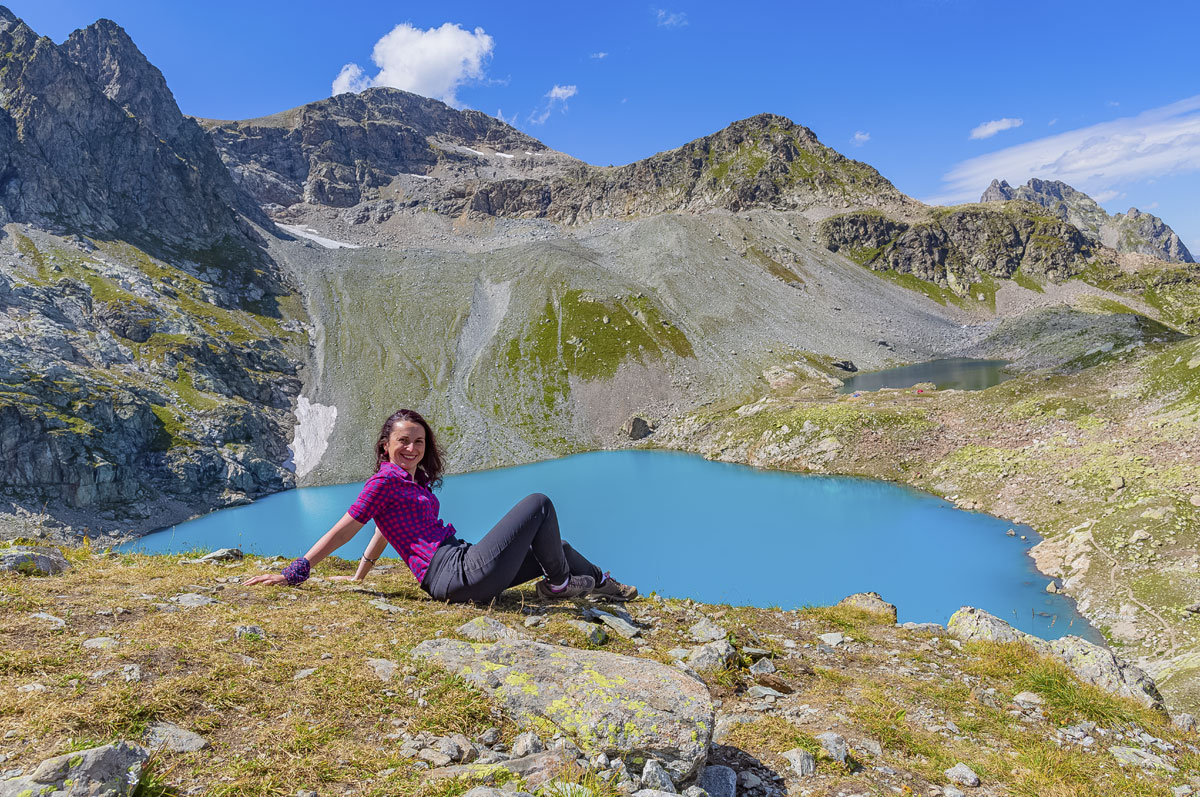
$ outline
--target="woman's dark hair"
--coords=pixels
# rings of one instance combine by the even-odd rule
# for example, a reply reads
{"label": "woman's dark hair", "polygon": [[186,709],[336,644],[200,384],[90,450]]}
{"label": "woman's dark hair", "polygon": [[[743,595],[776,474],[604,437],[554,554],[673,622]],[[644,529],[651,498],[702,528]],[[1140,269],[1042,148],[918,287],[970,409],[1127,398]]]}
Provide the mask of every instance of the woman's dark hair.
{"label": "woman's dark hair", "polygon": [[396,424],[405,421],[415,422],[422,426],[425,433],[425,452],[417,468],[415,478],[418,483],[432,490],[441,485],[443,469],[442,452],[437,443],[433,429],[429,424],[418,412],[408,409],[400,409],[385,420],[375,446],[376,460],[375,470],[378,471],[388,459],[386,445]]}

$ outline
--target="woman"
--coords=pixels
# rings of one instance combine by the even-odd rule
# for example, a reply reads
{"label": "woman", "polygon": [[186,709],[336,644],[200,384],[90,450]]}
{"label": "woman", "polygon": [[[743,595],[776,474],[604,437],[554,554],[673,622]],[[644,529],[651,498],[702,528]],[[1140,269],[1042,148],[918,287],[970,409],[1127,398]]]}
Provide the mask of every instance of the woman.
{"label": "woman", "polygon": [[389,542],[399,553],[425,591],[438,601],[488,603],[505,590],[541,576],[535,588],[539,597],[548,601],[588,595],[616,600],[629,600],[637,596],[636,588],[616,581],[561,540],[554,507],[546,496],[537,493],[522,500],[476,545],[455,538],[455,529],[438,518],[439,503],[432,491],[441,484],[442,456],[431,427],[419,413],[403,408],[385,420],[376,443],[376,470],[348,511],[304,556],[288,565],[282,573],[251,577],[245,584],[300,584],[309,577],[310,568],[351,539],[369,520],[375,520],[377,529],[353,577],[334,577],[343,580],[362,581]]}

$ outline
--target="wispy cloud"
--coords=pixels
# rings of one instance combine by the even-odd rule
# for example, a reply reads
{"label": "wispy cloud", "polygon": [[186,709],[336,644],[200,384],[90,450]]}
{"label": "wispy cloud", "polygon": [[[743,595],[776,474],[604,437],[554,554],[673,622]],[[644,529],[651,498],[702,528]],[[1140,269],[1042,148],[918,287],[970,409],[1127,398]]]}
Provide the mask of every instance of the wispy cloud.
{"label": "wispy cloud", "polygon": [[1081,190],[1100,192],[1121,184],[1200,169],[1200,94],[1166,106],[1151,109],[1139,114],[1060,133],[959,162],[943,176],[943,192],[927,201],[933,204],[948,204],[975,200],[992,179],[1005,179],[1014,184],[1025,182],[1030,177],[1062,180]]}
{"label": "wispy cloud", "polygon": [[675,12],[660,8],[654,9],[656,22],[659,27],[663,27],[674,28],[687,26],[689,23],[686,12]]}
{"label": "wispy cloud", "polygon": [[515,126],[517,118],[517,114],[515,113],[510,117],[506,117],[501,109],[498,109],[495,117],[511,126]]}
{"label": "wispy cloud", "polygon": [[533,124],[541,125],[545,123],[553,111],[557,108],[563,111],[567,110],[567,101],[578,93],[577,85],[556,85],[545,95],[546,101],[544,106],[529,117],[529,121]]}
{"label": "wispy cloud", "polygon": [[609,54],[603,51],[599,51],[591,54],[590,58],[599,60],[606,58]]}
{"label": "wispy cloud", "polygon": [[1097,203],[1102,203],[1118,197],[1122,195],[1121,192],[1109,189],[1097,193],[1091,196]]}
{"label": "wispy cloud", "polygon": [[341,70],[331,85],[333,94],[362,91],[373,86],[390,86],[441,100],[457,107],[456,90],[467,80],[481,79],[484,74],[484,65],[494,49],[494,40],[480,27],[468,32],[456,24],[446,23],[439,27],[423,30],[403,22],[380,39],[373,48],[372,60],[380,71],[372,77],[357,63],[347,63]]}
{"label": "wispy cloud", "polygon": [[850,140],[852,144],[857,147],[862,145],[870,141],[871,137],[868,132],[860,131],[856,131]]}
{"label": "wispy cloud", "polygon": [[973,140],[989,138],[1002,131],[1019,127],[1023,125],[1023,120],[1018,118],[1002,118],[997,120],[986,122],[977,126],[970,131],[969,139]]}

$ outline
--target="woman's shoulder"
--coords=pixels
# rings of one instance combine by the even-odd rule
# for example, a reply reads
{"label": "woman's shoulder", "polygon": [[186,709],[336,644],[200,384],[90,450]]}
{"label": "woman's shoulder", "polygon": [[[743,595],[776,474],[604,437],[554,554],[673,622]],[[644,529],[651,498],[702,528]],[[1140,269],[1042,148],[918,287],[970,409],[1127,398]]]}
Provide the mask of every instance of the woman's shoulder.
{"label": "woman's shoulder", "polygon": [[367,485],[385,485],[392,487],[416,486],[415,481],[406,471],[390,462],[385,462],[376,473],[367,480]]}

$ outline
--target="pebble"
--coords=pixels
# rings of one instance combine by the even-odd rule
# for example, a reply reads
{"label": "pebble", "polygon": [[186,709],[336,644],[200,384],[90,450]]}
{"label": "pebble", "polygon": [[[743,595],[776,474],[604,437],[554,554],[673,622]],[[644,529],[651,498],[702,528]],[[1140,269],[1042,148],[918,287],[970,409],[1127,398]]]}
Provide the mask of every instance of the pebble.
{"label": "pebble", "polygon": [[158,722],[153,724],[147,729],[146,738],[146,745],[150,750],[162,749],[174,753],[195,752],[209,747],[208,741],[198,734],[171,723],[165,722]]}
{"label": "pebble", "polygon": [[49,622],[56,627],[63,628],[66,624],[65,620],[44,612],[39,612],[30,614],[31,618],[44,620]]}
{"label": "pebble", "polygon": [[952,767],[944,771],[945,776],[952,782],[956,784],[972,787],[978,787],[981,782],[977,774],[962,762],[958,762]]}
{"label": "pebble", "polygon": [[836,647],[842,644],[846,641],[845,635],[841,632],[833,632],[831,633],[821,634],[818,638],[827,645],[831,647]]}
{"label": "pebble", "polygon": [[677,793],[670,776],[660,762],[654,759],[648,759],[645,764],[641,776],[641,784],[644,789],[650,789],[673,794]]}
{"label": "pebble", "polygon": [[703,618],[692,626],[689,630],[689,634],[692,640],[700,644],[724,639],[727,635],[726,631],[708,618]]}
{"label": "pebble", "polygon": [[293,677],[294,681],[302,680],[310,676],[316,672],[316,668],[308,668],[306,669],[302,669],[296,672]]}
{"label": "pebble", "polygon": [[514,758],[523,758],[529,755],[543,752],[545,748],[543,743],[534,732],[526,732],[517,736],[513,741],[511,753]]}
{"label": "pebble", "polygon": [[111,650],[117,648],[119,643],[116,639],[109,637],[98,637],[85,640],[81,646],[86,649],[97,650]]}
{"label": "pebble", "polygon": [[831,732],[825,732],[815,736],[816,740],[821,743],[824,750],[836,761],[843,764],[847,762],[848,750],[846,740],[838,734]]}
{"label": "pebble", "polygon": [[390,682],[394,677],[399,665],[395,662],[386,659],[374,658],[366,659],[366,664],[370,667],[378,679],[385,683]]}
{"label": "pebble", "polygon": [[578,620],[571,620],[567,623],[582,633],[587,641],[594,645],[602,645],[607,639],[607,634],[603,627],[590,623]]}
{"label": "pebble", "polygon": [[813,774],[816,770],[816,764],[815,757],[809,752],[801,748],[796,748],[782,753],[782,757],[788,761],[791,765],[793,770],[798,777],[804,777]]}
{"label": "pebble", "polygon": [[263,628],[257,625],[238,625],[235,629],[235,638],[240,639],[248,637],[254,637],[262,639],[266,639],[266,634]]}
{"label": "pebble", "polygon": [[770,659],[766,658],[760,658],[751,665],[749,672],[753,675],[766,675],[776,672],[776,668]]}
{"label": "pebble", "polygon": [[168,599],[173,603],[184,608],[197,608],[217,603],[215,600],[207,596],[196,593],[184,593]]}

